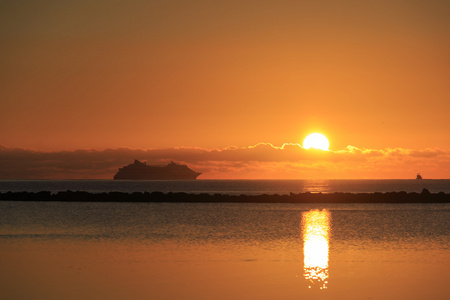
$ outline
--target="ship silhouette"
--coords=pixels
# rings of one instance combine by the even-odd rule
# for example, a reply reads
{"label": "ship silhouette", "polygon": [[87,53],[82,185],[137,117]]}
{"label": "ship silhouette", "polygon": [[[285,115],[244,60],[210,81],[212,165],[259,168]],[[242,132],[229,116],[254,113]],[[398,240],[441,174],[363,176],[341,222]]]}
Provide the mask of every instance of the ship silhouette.
{"label": "ship silhouette", "polygon": [[416,177],[417,180],[423,179],[420,173],[418,173]]}
{"label": "ship silhouette", "polygon": [[118,169],[120,170],[114,175],[114,180],[195,180],[201,173],[196,172],[191,169],[185,165],[178,164],[172,161],[171,163],[165,166],[151,165],[135,160],[133,164],[128,165]]}

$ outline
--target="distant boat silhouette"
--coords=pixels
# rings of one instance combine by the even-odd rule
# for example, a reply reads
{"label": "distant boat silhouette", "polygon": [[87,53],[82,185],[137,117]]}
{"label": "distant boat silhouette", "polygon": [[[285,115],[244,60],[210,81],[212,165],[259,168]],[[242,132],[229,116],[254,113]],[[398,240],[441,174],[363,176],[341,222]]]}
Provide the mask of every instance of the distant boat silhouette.
{"label": "distant boat silhouette", "polygon": [[140,160],[135,160],[134,163],[123,167],[118,169],[120,170],[115,175],[113,180],[195,180],[201,173],[196,172],[192,170],[185,165],[176,164],[172,161],[169,165],[163,166],[148,165],[139,161]]}
{"label": "distant boat silhouette", "polygon": [[416,177],[417,180],[419,180],[423,179],[421,175],[420,174],[419,172]]}

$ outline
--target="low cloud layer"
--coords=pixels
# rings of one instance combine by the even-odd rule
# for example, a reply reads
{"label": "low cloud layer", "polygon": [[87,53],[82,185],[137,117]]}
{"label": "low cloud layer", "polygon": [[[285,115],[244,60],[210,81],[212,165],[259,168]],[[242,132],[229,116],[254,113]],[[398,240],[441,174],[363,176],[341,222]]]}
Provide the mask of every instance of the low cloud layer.
{"label": "low cloud layer", "polygon": [[231,147],[220,149],[208,149],[192,147],[183,147],[163,149],[150,149],[144,150],[123,148],[99,150],[91,150],[87,149],[72,151],[42,152],[27,149],[0,147],[0,179],[111,179],[120,167],[131,163],[136,159],[153,164],[166,164],[171,161],[188,164],[193,170],[204,173],[198,179],[265,179],[352,178],[414,178],[417,172],[421,172],[425,178],[450,178],[450,151],[438,149],[417,150],[396,148],[392,149],[364,149],[351,146],[341,150],[333,151],[307,150],[296,144],[285,144],[278,147],[267,142],[247,147]]}

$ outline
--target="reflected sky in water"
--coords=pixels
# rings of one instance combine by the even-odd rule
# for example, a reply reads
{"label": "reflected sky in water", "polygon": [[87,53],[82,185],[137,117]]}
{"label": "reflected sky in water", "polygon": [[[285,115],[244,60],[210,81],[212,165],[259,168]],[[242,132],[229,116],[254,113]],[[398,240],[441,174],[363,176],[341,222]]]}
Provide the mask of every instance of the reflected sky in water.
{"label": "reflected sky in water", "polygon": [[316,287],[320,289],[326,289],[328,284],[329,272],[329,247],[330,219],[330,213],[325,210],[322,211],[314,210],[312,211],[303,212],[302,216],[303,234],[303,241],[304,245],[303,249],[304,257],[304,277],[308,284],[308,288]]}
{"label": "reflected sky in water", "polygon": [[74,203],[0,202],[0,299],[156,299],[161,300],[184,299],[213,299],[217,300],[240,299],[268,300],[277,299],[389,299],[445,299],[448,295],[448,268],[450,255],[450,204],[315,204],[150,203]]}

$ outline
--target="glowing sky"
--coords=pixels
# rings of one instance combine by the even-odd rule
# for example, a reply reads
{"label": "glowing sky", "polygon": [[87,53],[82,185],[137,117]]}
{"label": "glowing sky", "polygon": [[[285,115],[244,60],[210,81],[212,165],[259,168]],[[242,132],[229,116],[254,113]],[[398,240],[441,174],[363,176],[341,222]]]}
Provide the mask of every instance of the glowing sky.
{"label": "glowing sky", "polygon": [[[111,178],[112,169],[139,157],[152,163],[175,159],[197,166],[206,178],[306,178],[312,177],[357,178],[411,178],[419,171],[429,178],[449,178],[450,126],[448,115],[450,108],[450,1],[261,1],[186,1],[176,0],[154,1],[86,1],[24,1],[0,1],[0,170],[0,178],[31,176],[13,169],[21,154],[27,153],[27,163],[36,164],[36,177],[90,177]],[[317,156],[305,161],[304,149],[297,147],[297,160],[280,155],[284,143],[301,143],[310,132],[321,132],[328,137],[333,158]],[[71,169],[75,159],[91,165],[105,161],[100,157],[86,161],[75,155],[87,149],[100,155],[106,149],[120,153],[125,150],[132,154],[110,161],[98,174],[89,169]],[[234,148],[253,151],[268,143],[272,146],[262,160],[249,156],[230,159],[213,157],[201,164],[190,156],[191,152],[222,153]],[[45,173],[41,155],[49,156],[46,161],[57,173]],[[59,153],[71,154],[70,160],[54,165]],[[138,155],[133,151],[154,151],[165,155]],[[183,150],[186,155],[169,157],[168,153]],[[375,152],[380,161],[374,162]]]}

